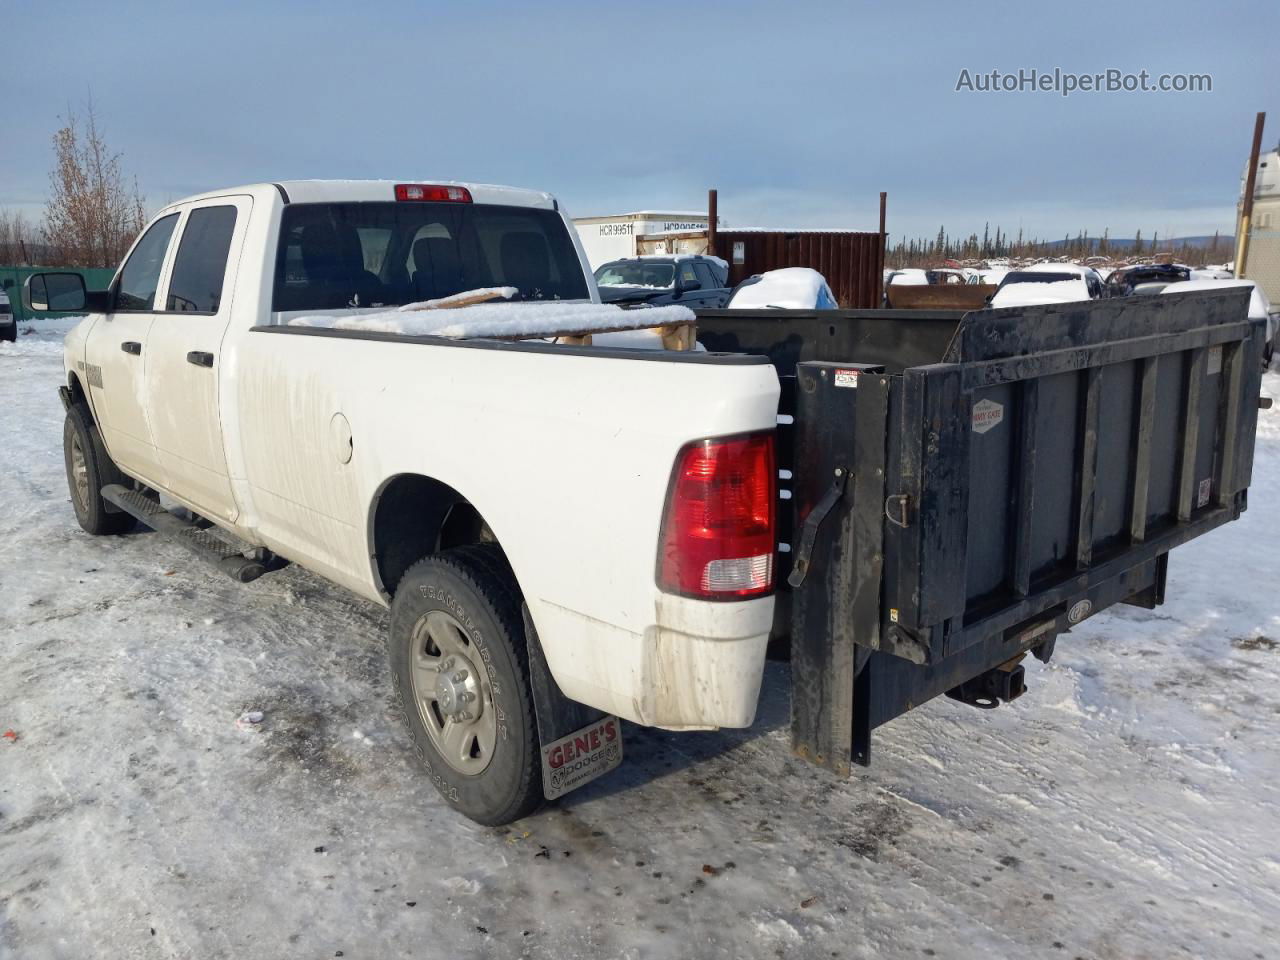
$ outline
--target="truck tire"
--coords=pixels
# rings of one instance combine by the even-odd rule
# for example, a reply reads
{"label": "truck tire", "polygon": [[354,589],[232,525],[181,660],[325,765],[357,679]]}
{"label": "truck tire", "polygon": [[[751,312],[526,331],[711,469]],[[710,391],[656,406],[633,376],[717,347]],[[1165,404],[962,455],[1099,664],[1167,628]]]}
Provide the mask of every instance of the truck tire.
{"label": "truck tire", "polygon": [[85,407],[78,404],[68,408],[64,424],[64,459],[71,501],[79,524],[86,532],[95,535],[120,534],[133,529],[136,521],[131,514],[112,511],[99,492],[105,484],[129,482],[108,456],[97,429]]}
{"label": "truck tire", "polygon": [[533,813],[543,802],[539,745],[529,677],[520,595],[511,571],[496,543],[454,548],[418,561],[403,574],[392,604],[388,651],[396,701],[415,748],[434,785],[449,804],[474,821],[486,825],[502,825]]}

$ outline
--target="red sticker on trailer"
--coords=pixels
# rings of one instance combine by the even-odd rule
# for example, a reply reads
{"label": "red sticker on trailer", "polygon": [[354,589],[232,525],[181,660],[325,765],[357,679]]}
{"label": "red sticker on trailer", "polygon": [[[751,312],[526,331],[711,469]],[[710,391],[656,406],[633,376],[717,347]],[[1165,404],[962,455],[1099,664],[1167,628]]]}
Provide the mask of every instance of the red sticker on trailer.
{"label": "red sticker on trailer", "polygon": [[1002,422],[1004,413],[1003,405],[988,399],[984,399],[974,404],[972,411],[972,431],[981,434],[987,432]]}
{"label": "red sticker on trailer", "polygon": [[858,383],[859,371],[852,369],[836,369],[834,373],[834,384],[836,387],[849,388],[858,388]]}

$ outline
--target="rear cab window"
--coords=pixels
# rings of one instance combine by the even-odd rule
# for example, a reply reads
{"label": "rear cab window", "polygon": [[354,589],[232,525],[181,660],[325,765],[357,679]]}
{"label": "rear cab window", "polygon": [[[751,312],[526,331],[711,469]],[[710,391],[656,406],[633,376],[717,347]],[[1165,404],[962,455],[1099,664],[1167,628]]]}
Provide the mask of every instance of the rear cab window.
{"label": "rear cab window", "polygon": [[637,286],[663,289],[672,287],[675,266],[669,262],[632,260],[604,265],[596,270],[595,275],[598,286]]}
{"label": "rear cab window", "polygon": [[561,216],[555,211],[524,207],[462,203],[352,202],[293,204],[284,209],[277,255],[272,309],[276,312],[398,306],[489,287],[515,286],[518,301],[587,300],[591,298],[578,255]]}

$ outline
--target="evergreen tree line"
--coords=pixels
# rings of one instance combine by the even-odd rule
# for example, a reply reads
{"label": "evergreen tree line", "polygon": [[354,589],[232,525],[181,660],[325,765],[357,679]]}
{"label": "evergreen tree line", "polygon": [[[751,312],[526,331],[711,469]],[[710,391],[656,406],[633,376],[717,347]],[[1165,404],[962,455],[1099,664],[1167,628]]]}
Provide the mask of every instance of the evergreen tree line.
{"label": "evergreen tree line", "polygon": [[886,264],[895,267],[924,267],[940,265],[944,260],[977,261],[1005,258],[1024,259],[1067,257],[1076,260],[1097,256],[1121,259],[1167,256],[1175,261],[1195,266],[1221,262],[1232,257],[1232,241],[1215,232],[1212,242],[1207,246],[1178,241],[1162,241],[1157,231],[1153,231],[1148,241],[1140,229],[1132,240],[1112,241],[1107,228],[1099,237],[1082,230],[1075,237],[1069,234],[1058,241],[1025,236],[1020,228],[1016,237],[1006,233],[998,224],[993,233],[988,222],[981,237],[975,233],[962,238],[951,237],[941,225],[936,237],[904,239],[886,249]]}

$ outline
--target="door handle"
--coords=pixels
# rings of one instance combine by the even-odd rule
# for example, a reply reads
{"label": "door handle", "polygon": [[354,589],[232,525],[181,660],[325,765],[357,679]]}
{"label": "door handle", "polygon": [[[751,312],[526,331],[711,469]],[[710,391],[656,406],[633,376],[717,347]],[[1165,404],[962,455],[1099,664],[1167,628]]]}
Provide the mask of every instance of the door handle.
{"label": "door handle", "polygon": [[122,351],[136,356],[141,354],[142,350],[142,345],[140,342],[132,341],[126,341],[121,343],[121,349]]}
{"label": "door handle", "polygon": [[214,357],[213,353],[198,351],[192,351],[187,353],[186,358],[188,362],[194,365],[205,367],[213,367]]}

